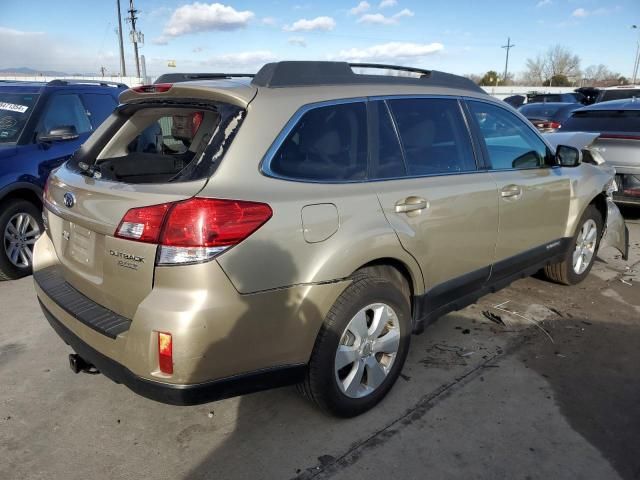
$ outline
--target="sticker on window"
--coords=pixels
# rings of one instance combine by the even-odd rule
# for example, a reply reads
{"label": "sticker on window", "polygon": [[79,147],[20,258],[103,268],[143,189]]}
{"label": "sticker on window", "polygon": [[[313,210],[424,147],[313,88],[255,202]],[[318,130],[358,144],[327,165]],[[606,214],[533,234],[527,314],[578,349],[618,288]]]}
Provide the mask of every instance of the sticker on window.
{"label": "sticker on window", "polygon": [[22,113],[26,112],[29,107],[27,106],[15,104],[4,102],[0,102],[0,110],[4,110]]}

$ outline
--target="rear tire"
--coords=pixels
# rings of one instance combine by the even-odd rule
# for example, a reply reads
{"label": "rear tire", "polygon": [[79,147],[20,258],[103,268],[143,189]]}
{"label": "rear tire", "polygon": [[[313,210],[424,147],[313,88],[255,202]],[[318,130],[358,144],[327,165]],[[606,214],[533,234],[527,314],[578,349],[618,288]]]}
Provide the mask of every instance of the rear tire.
{"label": "rear tire", "polygon": [[44,230],[40,209],[29,201],[21,199],[14,199],[0,204],[0,262],[0,281],[20,278],[32,274],[32,253],[35,242]]}
{"label": "rear tire", "polygon": [[351,417],[364,413],[383,399],[398,378],[408,353],[411,331],[410,290],[406,280],[395,268],[384,266],[362,268],[352,276],[353,281],[338,298],[328,314],[315,342],[305,381],[300,386],[301,392],[325,411],[340,417]]}
{"label": "rear tire", "polygon": [[589,273],[595,260],[602,235],[603,229],[603,219],[599,210],[593,205],[589,205],[586,209],[578,223],[576,231],[574,234],[571,245],[563,261],[561,262],[549,265],[544,268],[545,277],[555,282],[566,285],[574,285],[579,283],[585,279]]}

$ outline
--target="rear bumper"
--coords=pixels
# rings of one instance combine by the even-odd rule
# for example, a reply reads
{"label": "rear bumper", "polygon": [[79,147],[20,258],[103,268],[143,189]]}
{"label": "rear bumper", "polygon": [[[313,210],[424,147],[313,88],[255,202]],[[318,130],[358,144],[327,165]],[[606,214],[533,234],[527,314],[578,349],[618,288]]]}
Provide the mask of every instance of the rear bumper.
{"label": "rear bumper", "polygon": [[103,374],[115,382],[124,385],[141,396],[163,403],[175,405],[194,405],[277,387],[298,383],[303,379],[305,371],[305,365],[294,365],[267,369],[209,382],[187,385],[170,384],[149,380],[136,375],[119,363],[102,354],[86,343],[54,317],[52,313],[40,302],[41,307],[45,317],[56,332],[68,345],[86,361],[92,364]]}

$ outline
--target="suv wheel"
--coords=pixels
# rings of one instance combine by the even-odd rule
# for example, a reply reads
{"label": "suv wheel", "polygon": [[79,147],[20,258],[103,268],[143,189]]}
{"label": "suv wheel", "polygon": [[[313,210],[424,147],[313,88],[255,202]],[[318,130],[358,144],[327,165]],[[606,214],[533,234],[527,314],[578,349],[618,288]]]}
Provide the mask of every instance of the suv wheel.
{"label": "suv wheel", "polygon": [[0,209],[0,233],[3,237],[0,252],[0,280],[16,279],[30,274],[32,270],[32,254],[35,243],[43,231],[40,209],[30,202],[25,200],[17,199],[1,204]]}
{"label": "suv wheel", "polygon": [[544,270],[546,276],[553,281],[567,285],[573,285],[582,281],[589,273],[595,260],[602,234],[603,224],[603,220],[601,214],[594,205],[589,205],[585,211],[580,221],[576,232],[573,238],[572,245],[565,258],[562,262],[546,266]]}
{"label": "suv wheel", "polygon": [[301,386],[302,392],[326,411],[342,417],[356,416],[372,408],[387,394],[400,374],[409,348],[411,327],[411,314],[409,300],[409,288],[406,281],[398,271],[390,267],[369,267],[356,272],[353,277],[353,282],[340,296],[330,311],[318,335],[310,361],[306,380]]}

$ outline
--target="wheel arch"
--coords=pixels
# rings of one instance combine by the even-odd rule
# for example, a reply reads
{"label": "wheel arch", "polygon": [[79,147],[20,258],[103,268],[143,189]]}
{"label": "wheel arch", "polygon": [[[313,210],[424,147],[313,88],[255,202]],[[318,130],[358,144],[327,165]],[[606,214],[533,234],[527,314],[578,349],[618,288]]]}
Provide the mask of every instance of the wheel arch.
{"label": "wheel arch", "polygon": [[18,182],[10,185],[0,190],[0,202],[4,202],[15,199],[20,199],[28,201],[32,203],[39,208],[42,208],[42,189],[34,184],[26,182]]}

